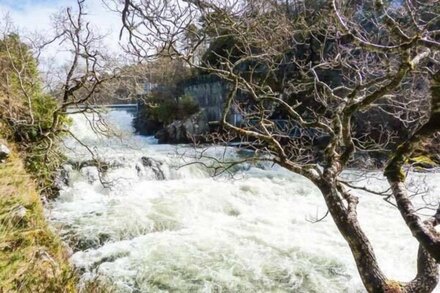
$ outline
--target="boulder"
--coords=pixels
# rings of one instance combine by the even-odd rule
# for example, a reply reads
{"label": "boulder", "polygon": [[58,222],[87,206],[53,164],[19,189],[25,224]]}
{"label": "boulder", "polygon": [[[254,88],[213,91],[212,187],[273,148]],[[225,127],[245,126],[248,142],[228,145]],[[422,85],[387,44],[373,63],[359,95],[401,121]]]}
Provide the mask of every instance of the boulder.
{"label": "boulder", "polygon": [[10,215],[10,219],[15,223],[19,223],[25,220],[25,218],[27,214],[27,210],[24,206],[20,205],[13,208]]}
{"label": "boulder", "polygon": [[9,156],[10,155],[10,151],[8,147],[6,145],[2,144],[0,144],[0,162],[4,162]]}
{"label": "boulder", "polygon": [[205,139],[205,135],[209,133],[209,127],[207,115],[204,111],[201,111],[184,120],[175,121],[156,133],[155,137],[157,138],[159,144],[174,144],[196,142],[203,142]]}
{"label": "boulder", "polygon": [[146,119],[141,117],[143,116],[139,116],[134,119],[133,124],[137,134],[149,136],[152,135],[163,127],[162,123],[156,120],[152,119]]}
{"label": "boulder", "polygon": [[[142,164],[143,166],[152,170],[157,180],[165,180],[165,175],[161,168],[162,164],[162,162],[158,161],[148,157],[142,157],[141,160],[142,160]],[[137,169],[139,175],[139,169]]]}

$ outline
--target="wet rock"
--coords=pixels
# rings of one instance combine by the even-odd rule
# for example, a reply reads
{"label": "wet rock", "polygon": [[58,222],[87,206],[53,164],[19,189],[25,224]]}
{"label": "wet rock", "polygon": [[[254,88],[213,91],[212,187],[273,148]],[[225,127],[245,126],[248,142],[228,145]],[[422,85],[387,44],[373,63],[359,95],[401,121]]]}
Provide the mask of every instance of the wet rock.
{"label": "wet rock", "polygon": [[102,232],[103,233],[98,233],[97,235],[93,235],[82,237],[77,235],[75,236],[66,237],[64,240],[66,241],[71,250],[71,253],[88,250],[89,249],[96,249],[111,241],[112,240],[112,236],[111,234]]}
{"label": "wet rock", "polygon": [[202,111],[193,115],[187,119],[182,121],[179,120],[172,123],[156,133],[155,138],[157,138],[159,144],[174,144],[195,142],[201,142],[205,140],[204,136],[209,133],[209,126],[207,117],[205,112]]}
{"label": "wet rock", "polygon": [[89,183],[91,184],[98,180],[99,180],[99,172],[97,168],[98,167],[91,166],[89,167],[83,167],[81,170],[81,174],[86,177]]}
{"label": "wet rock", "polygon": [[[143,157],[141,158],[142,162],[142,165],[152,170],[154,173],[157,180],[165,180],[165,176],[162,170],[161,171],[162,162],[154,160],[154,159],[147,157]],[[139,175],[139,171],[137,168],[138,173]]]}
{"label": "wet rock", "polygon": [[0,162],[4,162],[9,156],[10,155],[10,151],[8,147],[6,145],[2,144],[0,144]]}
{"label": "wet rock", "polygon": [[141,160],[142,160],[142,164],[146,167],[151,167],[159,165],[159,166],[162,165],[162,162],[154,160],[154,159],[147,157],[142,157]]}
{"label": "wet rock", "polygon": [[153,135],[159,130],[163,127],[163,123],[153,119],[143,119],[142,116],[137,116],[134,120],[133,122],[136,132],[142,135]]}
{"label": "wet rock", "polygon": [[70,173],[72,170],[73,169],[71,165],[64,165],[60,170],[59,169],[55,175],[53,186],[54,189],[58,191],[62,189],[64,187],[69,185],[70,179]]}
{"label": "wet rock", "polygon": [[99,159],[90,159],[92,160],[87,160],[77,161],[69,160],[68,162],[71,167],[76,170],[80,170],[86,167],[95,167],[101,172],[105,172],[109,170],[111,168],[117,168],[122,167],[124,166],[123,162],[119,161],[106,161]]}
{"label": "wet rock", "polygon": [[140,164],[136,164],[135,167],[135,168],[137,172],[138,176],[140,176],[142,172],[142,168],[141,168]]}

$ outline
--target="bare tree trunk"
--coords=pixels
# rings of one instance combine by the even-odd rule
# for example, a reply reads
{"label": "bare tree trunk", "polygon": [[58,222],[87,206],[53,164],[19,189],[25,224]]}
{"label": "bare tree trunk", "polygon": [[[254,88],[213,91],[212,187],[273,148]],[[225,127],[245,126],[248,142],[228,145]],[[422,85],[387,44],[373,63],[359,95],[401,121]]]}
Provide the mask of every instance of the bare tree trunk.
{"label": "bare tree trunk", "polygon": [[[371,107],[382,109],[377,102],[382,99],[392,103],[395,97],[408,117],[424,117],[410,106],[419,99],[411,88],[407,94],[407,80],[413,77],[422,60],[438,59],[438,32],[425,26],[429,21],[420,16],[435,7],[401,7],[412,19],[392,13],[390,6],[376,0],[376,5],[366,4],[365,8],[379,23],[369,24],[371,16],[360,16],[357,3],[333,0],[330,11],[321,1],[299,1],[288,5],[290,1],[248,1],[250,7],[236,11],[237,1],[184,0],[186,14],[174,16],[175,5],[162,5],[163,1],[126,0],[122,12],[123,30],[128,32],[132,49],[136,56],[148,56],[145,47],[156,48],[159,55],[164,53],[188,61],[192,67],[218,76],[228,82],[234,88],[226,99],[222,124],[223,128],[257,149],[274,156],[273,162],[310,179],[321,190],[330,213],[352,252],[362,281],[369,292],[387,292],[418,293],[431,292],[438,282],[438,268],[436,263],[440,258],[440,245],[433,227],[440,222],[440,211],[430,220],[424,223],[417,215],[404,189],[402,166],[416,144],[434,129],[440,130],[440,76],[434,77],[436,81],[431,88],[433,99],[431,120],[406,142],[396,138],[402,144],[391,161],[385,173],[393,189],[400,212],[421,246],[418,255],[418,274],[412,282],[404,283],[387,279],[378,264],[371,243],[363,231],[357,218],[357,197],[344,189],[337,177],[357,149],[383,149],[389,141],[377,141],[377,147],[372,147],[369,137],[362,143],[355,134],[351,117]],[[220,54],[212,47],[218,62],[193,64],[192,54],[197,48],[179,50],[179,35],[187,33],[188,24],[183,20],[201,16],[206,27],[198,32],[198,44],[234,35],[236,53],[230,48]],[[226,118],[234,106],[242,115],[244,124],[231,125]],[[314,130],[321,133],[330,141],[314,150]],[[278,116],[286,120],[288,127],[282,127],[273,120]],[[342,71],[337,81],[328,76]],[[325,161],[327,166],[323,172],[318,162]],[[171,31],[169,23],[181,23]],[[277,85],[277,79],[282,76],[281,85]],[[399,105],[393,112],[401,113]],[[307,2],[308,8],[298,9]],[[293,128],[301,129],[299,136]],[[403,125],[411,121],[402,119]],[[259,8],[261,3],[270,5]],[[314,54],[313,63],[308,59]],[[221,17],[212,17],[213,12]],[[313,40],[307,39],[313,34]]]}
{"label": "bare tree trunk", "polygon": [[386,292],[387,285],[387,281],[377,262],[373,249],[367,237],[362,230],[357,219],[356,209],[357,199],[354,195],[351,199],[351,203],[346,208],[340,194],[336,188],[336,182],[332,175],[326,173],[323,178],[317,184],[323,195],[328,208],[340,232],[348,243],[354,258],[363,283],[368,292]]}
{"label": "bare tree trunk", "polygon": [[412,293],[413,292],[424,293],[428,293],[432,292],[435,288],[439,281],[439,268],[434,258],[420,245],[418,250],[417,269],[417,274],[416,278],[407,284],[406,284],[404,292]]}
{"label": "bare tree trunk", "polygon": [[[357,216],[356,208],[358,201],[357,197],[342,189],[336,181],[335,176],[330,170],[327,170],[321,179],[315,183],[322,193],[326,202],[328,208],[340,232],[348,243],[356,263],[357,268],[363,283],[368,292],[375,293],[431,293],[439,282],[439,270],[434,258],[420,245],[419,249],[417,262],[418,266],[417,275],[410,283],[404,283],[388,279],[381,270],[377,261],[372,245],[360,226]],[[344,199],[348,204],[344,206]]]}
{"label": "bare tree trunk", "polygon": [[435,259],[437,263],[440,263],[440,234],[435,230],[435,226],[440,223],[440,206],[432,220],[424,221],[418,216],[414,207],[408,195],[404,184],[405,178],[402,168],[409,156],[410,156],[421,140],[440,130],[440,70],[434,74],[431,86],[432,103],[431,101],[431,116],[428,122],[415,132],[408,140],[401,144],[386,168],[384,173],[388,180],[399,210],[402,216],[413,235],[426,250]]}

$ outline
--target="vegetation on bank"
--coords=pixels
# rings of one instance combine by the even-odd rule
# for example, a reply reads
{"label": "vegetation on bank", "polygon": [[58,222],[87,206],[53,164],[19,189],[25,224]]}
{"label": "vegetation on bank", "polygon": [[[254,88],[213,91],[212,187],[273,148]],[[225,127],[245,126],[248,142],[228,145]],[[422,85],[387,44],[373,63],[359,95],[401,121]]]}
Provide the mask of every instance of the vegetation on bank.
{"label": "vegetation on bank", "polygon": [[166,126],[177,120],[182,120],[186,119],[200,110],[197,102],[189,95],[185,95],[182,83],[194,74],[181,60],[169,60],[165,58],[159,59],[146,66],[132,66],[133,73],[138,75],[142,81],[149,85],[150,88],[144,94],[141,98],[140,108],[134,123],[137,130],[142,134],[151,135],[162,129]]}
{"label": "vegetation on bank", "polygon": [[57,101],[43,91],[36,62],[29,47],[21,41],[17,34],[9,34],[0,41],[0,143],[7,144],[13,151],[4,163],[0,164],[0,292],[75,292],[75,275],[67,259],[66,250],[61,241],[50,229],[45,220],[41,194],[48,196],[54,194],[53,185],[54,175],[63,158],[57,147],[57,141],[67,120],[63,116],[54,124],[55,111],[59,108]]}
{"label": "vegetation on bank", "polygon": [[0,292],[75,292],[75,277],[72,269],[67,260],[66,250],[59,239],[49,228],[45,219],[41,200],[36,183],[28,174],[15,147],[12,147],[12,153],[5,163],[0,163],[0,268]]}
{"label": "vegetation on bank", "polygon": [[57,147],[56,141],[62,132],[62,128],[67,122],[67,118],[63,117],[57,122],[55,128],[54,114],[59,107],[56,100],[44,92],[37,67],[37,63],[29,47],[21,41],[17,34],[9,34],[0,41],[0,122],[1,136],[8,141],[15,142],[23,156],[26,168],[37,180],[39,186],[46,195],[51,195],[54,175],[63,158]]}

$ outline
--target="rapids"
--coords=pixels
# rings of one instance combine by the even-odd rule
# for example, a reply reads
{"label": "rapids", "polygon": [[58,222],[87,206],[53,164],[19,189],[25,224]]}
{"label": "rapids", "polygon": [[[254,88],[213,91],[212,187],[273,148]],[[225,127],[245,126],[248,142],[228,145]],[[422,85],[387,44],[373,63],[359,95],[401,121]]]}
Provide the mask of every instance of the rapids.
{"label": "rapids", "polygon": [[[234,168],[234,176],[224,175],[214,177],[202,164],[189,164],[195,151],[189,146],[156,145],[155,139],[134,135],[131,124],[132,115],[123,111],[110,111],[105,121],[95,117],[78,114],[72,115],[72,132],[89,150],[72,138],[65,140],[65,153],[70,162],[64,166],[66,181],[57,199],[49,203],[46,216],[72,250],[71,261],[81,274],[80,289],[84,291],[88,283],[98,280],[119,292],[365,292],[348,247],[330,217],[314,222],[326,214],[324,201],[317,189],[305,179],[279,167],[265,164],[253,165],[247,164]],[[359,215],[361,223],[372,242],[383,270],[391,278],[407,281],[415,276],[417,244],[395,208],[376,195],[360,193]],[[440,173],[425,174],[415,173],[410,176],[409,184],[413,189],[421,184],[427,189],[423,199],[434,202],[439,201],[434,192],[440,190]],[[362,178],[360,170],[345,173],[346,177],[379,190],[386,189],[386,184],[378,173],[367,173],[368,178]],[[231,148],[212,147],[206,152],[217,157],[239,158],[241,155]],[[93,158],[106,163],[106,169],[101,174],[93,164],[80,165]],[[105,130],[108,122],[117,136],[97,134],[92,129]]]}

